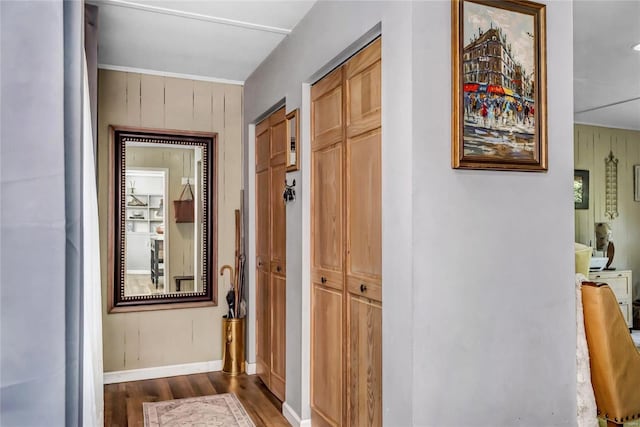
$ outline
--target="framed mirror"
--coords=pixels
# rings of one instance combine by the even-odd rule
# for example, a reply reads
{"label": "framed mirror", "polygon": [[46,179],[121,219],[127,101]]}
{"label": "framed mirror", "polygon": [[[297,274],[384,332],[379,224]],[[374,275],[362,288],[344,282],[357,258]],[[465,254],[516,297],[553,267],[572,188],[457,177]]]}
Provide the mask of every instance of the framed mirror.
{"label": "framed mirror", "polygon": [[109,280],[108,301],[109,312],[146,310],[169,308],[217,305],[216,254],[216,177],[215,168],[217,156],[216,135],[211,133],[167,131],[110,126]]}
{"label": "framed mirror", "polygon": [[299,169],[299,160],[300,156],[299,151],[299,138],[298,109],[297,109],[286,115],[287,131],[286,164],[286,172],[295,171]]}

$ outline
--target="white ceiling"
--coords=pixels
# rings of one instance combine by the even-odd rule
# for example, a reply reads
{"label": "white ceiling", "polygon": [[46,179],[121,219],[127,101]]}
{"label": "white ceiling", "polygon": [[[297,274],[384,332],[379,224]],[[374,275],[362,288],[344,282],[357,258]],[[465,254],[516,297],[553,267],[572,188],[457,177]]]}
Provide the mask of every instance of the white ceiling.
{"label": "white ceiling", "polygon": [[[574,100],[575,122],[586,123],[611,127],[640,130],[640,52],[631,48],[640,42],[640,0],[574,0],[573,6],[574,20]],[[548,38],[548,44],[553,42]]]}
{"label": "white ceiling", "polygon": [[315,1],[183,1],[135,0],[131,1],[115,0],[89,0],[88,2],[99,6],[99,41],[98,62],[102,68],[126,68],[178,74],[242,83],[305,15]]}
{"label": "white ceiling", "polygon": [[[99,5],[99,63],[106,68],[126,68],[184,75],[242,83],[305,15],[314,4],[312,0],[267,1],[172,0],[87,0],[91,3]],[[640,42],[640,0],[574,0],[574,100],[575,122],[640,130],[640,52],[632,50],[632,46]],[[547,43],[553,43],[551,34]]]}

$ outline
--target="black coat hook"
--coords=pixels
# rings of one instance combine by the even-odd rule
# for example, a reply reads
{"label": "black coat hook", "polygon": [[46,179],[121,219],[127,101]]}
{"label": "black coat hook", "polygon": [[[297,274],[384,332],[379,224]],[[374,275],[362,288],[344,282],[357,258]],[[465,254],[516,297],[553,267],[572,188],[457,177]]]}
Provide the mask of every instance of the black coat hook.
{"label": "black coat hook", "polygon": [[287,180],[285,177],[285,189],[283,193],[283,198],[285,203],[295,201],[295,192],[294,188],[296,184],[295,179],[293,181],[291,185],[289,185]]}

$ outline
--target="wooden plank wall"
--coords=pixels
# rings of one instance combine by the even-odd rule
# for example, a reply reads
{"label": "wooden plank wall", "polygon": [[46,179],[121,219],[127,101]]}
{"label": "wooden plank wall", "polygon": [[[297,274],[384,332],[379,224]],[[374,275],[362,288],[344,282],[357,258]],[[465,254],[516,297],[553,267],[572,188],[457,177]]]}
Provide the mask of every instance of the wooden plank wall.
{"label": "wooden plank wall", "polygon": [[[574,159],[575,169],[590,170],[590,179],[589,210],[575,210],[575,236],[576,242],[587,244],[591,241],[595,246],[594,223],[599,222],[610,222],[612,229],[612,239],[616,248],[613,266],[620,270],[632,269],[634,286],[633,300],[640,298],[640,202],[633,201],[634,185],[633,166],[640,164],[640,131],[635,131],[576,124],[574,130]],[[618,160],[618,206],[619,216],[611,221],[605,217],[605,159],[611,151]]]}
{"label": "wooden plank wall", "polygon": [[106,272],[108,184],[108,125],[114,125],[218,132],[218,266],[225,264],[233,265],[235,240],[234,233],[235,223],[234,210],[239,208],[242,173],[242,86],[105,70],[99,70],[98,142],[99,204],[102,272],[104,372],[217,360],[221,360],[221,317],[227,311],[224,297],[228,288],[228,275],[218,286],[218,307],[110,314],[106,314]]}

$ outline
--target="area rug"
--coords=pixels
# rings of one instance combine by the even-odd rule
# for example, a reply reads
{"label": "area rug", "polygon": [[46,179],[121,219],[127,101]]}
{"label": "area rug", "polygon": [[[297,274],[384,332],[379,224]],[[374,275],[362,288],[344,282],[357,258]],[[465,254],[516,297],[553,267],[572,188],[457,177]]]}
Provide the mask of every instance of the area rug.
{"label": "area rug", "polygon": [[243,407],[233,393],[222,394],[157,402],[143,402],[144,427],[188,427],[192,426],[205,427],[223,426],[236,427],[256,427]]}

